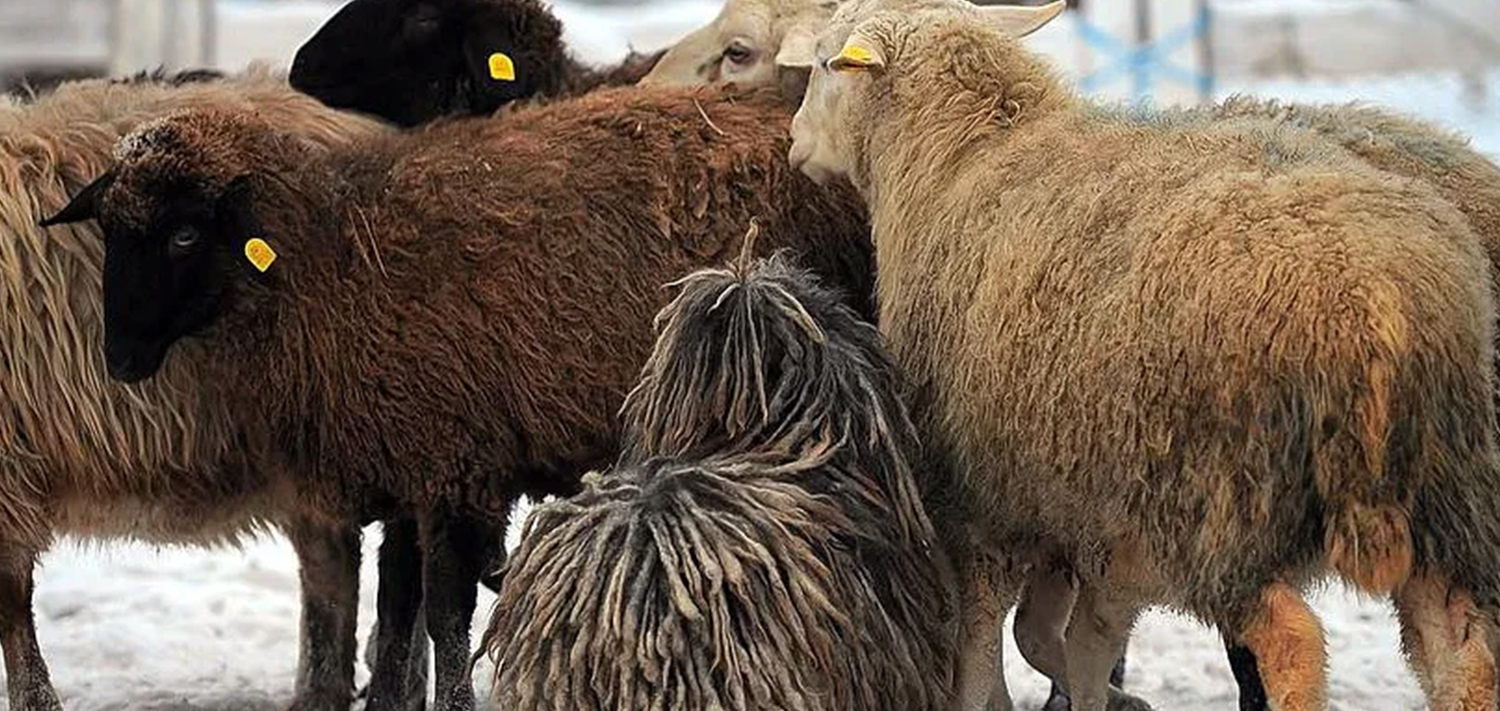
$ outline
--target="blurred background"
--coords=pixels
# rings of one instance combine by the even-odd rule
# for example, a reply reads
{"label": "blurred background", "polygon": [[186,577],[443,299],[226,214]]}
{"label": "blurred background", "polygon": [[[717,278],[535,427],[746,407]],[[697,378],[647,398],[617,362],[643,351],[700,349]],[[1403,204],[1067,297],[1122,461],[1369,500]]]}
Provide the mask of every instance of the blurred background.
{"label": "blurred background", "polygon": [[[1048,54],[1090,94],[1168,104],[1204,101],[1239,92],[1274,95],[1293,100],[1368,100],[1443,121],[1472,135],[1482,149],[1500,155],[1500,0],[1069,0],[1075,11],[1033,37],[1032,46]],[[154,66],[237,69],[258,58],[284,65],[300,43],[340,6],[339,0],[0,0],[0,84],[9,90],[42,87],[63,77],[129,73]],[[566,25],[571,46],[582,60],[603,63],[620,58],[631,48],[650,51],[714,17],[721,0],[560,0],[553,6]]]}

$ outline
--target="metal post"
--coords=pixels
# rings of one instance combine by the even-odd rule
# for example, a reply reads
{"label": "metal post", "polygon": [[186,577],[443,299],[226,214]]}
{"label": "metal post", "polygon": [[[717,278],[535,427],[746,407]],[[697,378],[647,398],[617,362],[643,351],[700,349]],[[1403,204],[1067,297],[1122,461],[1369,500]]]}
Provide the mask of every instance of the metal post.
{"label": "metal post", "polygon": [[163,14],[161,20],[161,34],[158,47],[158,54],[161,66],[169,71],[179,68],[180,63],[177,50],[177,41],[179,24],[179,3],[175,0],[160,0],[163,4]]}
{"label": "metal post", "polygon": [[200,31],[200,61],[203,68],[217,68],[217,0],[199,0]]}
{"label": "metal post", "polygon": [[1145,54],[1151,44],[1151,0],[1135,0],[1135,50],[1131,58],[1135,99],[1138,104],[1146,99],[1150,90],[1150,69]]}
{"label": "metal post", "polygon": [[1200,103],[1212,103],[1215,98],[1217,73],[1215,63],[1213,36],[1213,23],[1212,6],[1210,0],[1196,0],[1198,17],[1204,22],[1203,32],[1199,39],[1200,70],[1204,79],[1200,89]]}
{"label": "metal post", "polygon": [[106,23],[108,60],[106,72],[114,74],[119,72],[119,57],[121,49],[121,27],[122,3],[126,0],[112,0],[108,5],[108,9]]}

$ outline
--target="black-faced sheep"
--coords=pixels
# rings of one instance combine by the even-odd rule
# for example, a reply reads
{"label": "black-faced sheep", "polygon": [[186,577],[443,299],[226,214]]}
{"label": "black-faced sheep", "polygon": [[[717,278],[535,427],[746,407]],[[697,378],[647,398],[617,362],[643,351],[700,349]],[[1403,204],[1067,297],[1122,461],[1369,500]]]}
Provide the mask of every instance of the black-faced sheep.
{"label": "black-faced sheep", "polygon": [[0,384],[5,410],[0,422],[0,637],[4,647],[10,708],[19,711],[49,711],[61,708],[36,638],[31,608],[35,562],[58,535],[217,545],[272,524],[282,526],[296,547],[302,565],[303,639],[294,709],[346,709],[352,694],[359,550],[357,522],[299,516],[294,490],[278,471],[251,463],[234,431],[231,414],[203,392],[203,374],[188,357],[164,370],[156,381],[128,387],[109,382],[101,357],[104,310],[99,290],[105,255],[99,230],[90,224],[43,230],[37,222],[67,204],[68,196],[108,166],[113,143],[140,123],[178,109],[210,106],[255,113],[316,145],[332,146],[383,131],[383,124],[331,112],[260,68],[216,82],[203,73],[145,74],[119,81],[95,80],[66,84],[31,101],[0,107],[0,294]]}
{"label": "black-faced sheep", "polygon": [[507,515],[517,496],[574,493],[581,473],[613,460],[619,446],[615,413],[653,343],[649,318],[663,303],[662,282],[733,253],[753,217],[774,234],[765,247],[793,249],[848,294],[868,296],[873,290],[868,225],[853,194],[824,192],[780,160],[791,110],[773,93],[607,90],[490,120],[457,121],[408,134],[378,138],[321,158],[253,115],[198,111],[158,122],[123,139],[117,165],[77,195],[64,220],[97,214],[106,234],[106,359],[114,378],[137,381],[156,372],[171,345],[190,333],[203,332],[215,394],[240,406],[237,416],[252,438],[272,442],[307,481],[392,497],[422,524],[427,624],[435,646],[440,707],[471,707],[472,685],[467,678],[468,630],[479,571],[500,546]]}
{"label": "black-faced sheep", "polygon": [[681,293],[659,314],[660,338],[623,410],[627,449],[611,472],[586,478],[583,494],[535,509],[507,573],[484,646],[496,661],[499,705],[515,711],[614,711],[670,709],[873,711],[950,709],[956,642],[954,587],[919,494],[912,468],[919,463],[918,440],[899,398],[899,378],[875,330],[806,273],[775,259],[757,266],[699,271],[680,282]]}
{"label": "black-faced sheep", "polygon": [[1044,64],[986,21],[989,12],[952,0],[856,0],[842,7],[808,63],[817,67],[795,126],[791,160],[812,176],[848,175],[871,206],[880,271],[881,322],[897,359],[917,385],[915,416],[932,444],[960,470],[967,500],[997,550],[1064,562],[1078,582],[1078,600],[1058,649],[1042,665],[1053,678],[1066,677],[1078,709],[1103,709],[1109,668],[1135,614],[1146,604],[1167,604],[1211,622],[1255,651],[1274,708],[1315,709],[1324,706],[1322,634],[1297,589],[1332,574],[1366,592],[1394,599],[1407,650],[1434,710],[1495,708],[1494,617],[1500,606],[1500,482],[1494,442],[1493,303],[1487,259],[1465,218],[1427,185],[1378,171],[1316,135],[1284,124],[1237,119],[1184,130],[1112,119],[1069,93]]}
{"label": "black-faced sheep", "polygon": [[296,53],[289,78],[292,85],[334,107],[362,111],[411,127],[443,116],[491,114],[501,107],[523,99],[580,94],[601,86],[632,84],[652,68],[659,54],[631,54],[621,65],[603,70],[584,66],[570,56],[563,41],[561,24],[540,0],[353,0],[326,22]]}

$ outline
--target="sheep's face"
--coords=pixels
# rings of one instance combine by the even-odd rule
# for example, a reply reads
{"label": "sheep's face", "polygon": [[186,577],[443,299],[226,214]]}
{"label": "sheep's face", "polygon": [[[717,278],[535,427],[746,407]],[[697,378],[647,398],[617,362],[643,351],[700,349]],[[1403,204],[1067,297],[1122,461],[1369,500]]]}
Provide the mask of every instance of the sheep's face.
{"label": "sheep's face", "polygon": [[817,35],[827,23],[837,5],[834,0],[729,0],[714,21],[681,39],[664,54],[653,70],[642,80],[641,84],[690,85],[730,82],[743,86],[768,85],[780,80],[793,87],[792,93],[799,94],[810,65],[806,58]]}
{"label": "sheep's face", "polygon": [[[793,144],[788,156],[791,164],[821,184],[838,177],[850,177],[857,187],[865,184],[866,151],[872,149],[871,127],[898,113],[891,107],[898,90],[891,75],[905,74],[910,93],[938,91],[930,82],[919,81],[922,76],[932,77],[931,59],[939,43],[919,37],[920,31],[939,19],[961,18],[969,22],[989,25],[1012,37],[1021,37],[1037,30],[1059,14],[1065,4],[1061,0],[1037,7],[1001,5],[986,8],[961,0],[846,0],[813,46],[808,62],[813,68],[803,101],[792,123]],[[942,101],[938,96],[921,96],[922,101]],[[962,51],[962,46],[942,49]]]}
{"label": "sheep's face", "polygon": [[566,60],[560,22],[537,0],[353,0],[327,21],[297,52],[288,78],[292,86],[330,106],[369,113],[408,127],[450,114],[487,114],[512,101],[555,90],[561,85]]}
{"label": "sheep's face", "polygon": [[[121,142],[115,167],[82,190],[59,214],[43,222],[44,226],[97,218],[105,239],[103,286],[106,365],[112,378],[131,384],[151,376],[159,369],[171,345],[181,338],[210,326],[223,308],[232,277],[249,265],[236,264],[235,253],[240,253],[253,230],[249,208],[249,181],[201,150],[189,150],[179,123],[167,118],[144,127]],[[207,145],[225,149],[223,142],[212,136]]]}
{"label": "sheep's face", "polygon": [[237,183],[215,198],[197,186],[181,185],[160,194],[160,208],[147,224],[135,226],[100,216],[106,242],[104,277],[106,362],[112,378],[132,383],[155,374],[171,345],[181,338],[208,327],[217,317],[228,289],[229,245],[242,241],[233,236],[240,221],[235,216],[244,183]]}
{"label": "sheep's face", "polygon": [[[815,46],[812,60],[813,68],[802,104],[794,117],[791,128],[793,143],[788,156],[791,165],[822,185],[840,177],[851,177],[861,158],[858,154],[868,127],[860,117],[880,115],[871,104],[880,100],[876,94],[884,73],[884,54],[879,45],[854,34],[856,25],[846,20],[836,20]],[[873,27],[862,27],[862,34],[870,34]],[[850,42],[856,43],[852,49],[843,49]]]}

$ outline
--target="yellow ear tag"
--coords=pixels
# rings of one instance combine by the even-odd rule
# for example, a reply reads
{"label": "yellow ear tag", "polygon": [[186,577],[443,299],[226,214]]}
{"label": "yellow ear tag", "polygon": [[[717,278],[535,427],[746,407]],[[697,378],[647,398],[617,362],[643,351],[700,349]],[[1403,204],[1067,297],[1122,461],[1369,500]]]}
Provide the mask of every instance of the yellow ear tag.
{"label": "yellow ear tag", "polygon": [[515,81],[516,74],[514,64],[511,58],[503,53],[497,52],[490,55],[488,59],[488,64],[491,77],[495,80],[500,81]]}
{"label": "yellow ear tag", "polygon": [[856,45],[846,45],[836,57],[837,63],[848,69],[866,69],[873,65],[874,58],[870,50],[864,47]]}
{"label": "yellow ear tag", "polygon": [[249,262],[261,272],[266,272],[278,256],[266,241],[259,238],[252,238],[245,243],[245,255]]}

